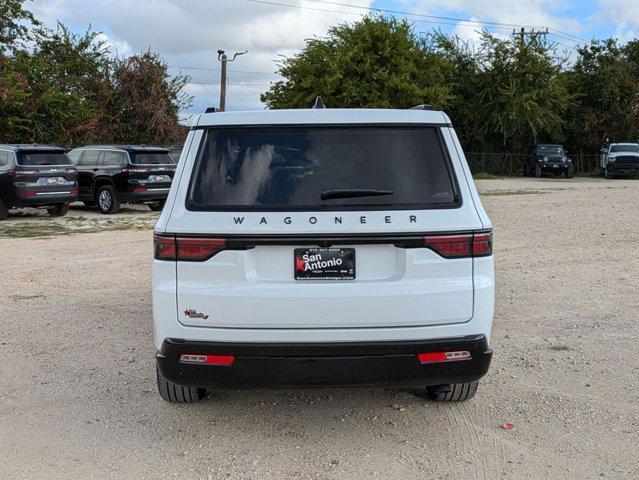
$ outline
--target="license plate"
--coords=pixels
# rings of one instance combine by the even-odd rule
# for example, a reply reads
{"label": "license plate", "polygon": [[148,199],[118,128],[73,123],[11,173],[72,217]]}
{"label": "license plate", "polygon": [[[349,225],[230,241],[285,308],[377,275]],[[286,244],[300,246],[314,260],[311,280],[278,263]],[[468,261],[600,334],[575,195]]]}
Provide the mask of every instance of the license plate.
{"label": "license plate", "polygon": [[40,177],[37,182],[38,187],[39,186],[50,185],[64,185],[68,183],[65,178],[61,177]]}
{"label": "license plate", "polygon": [[170,177],[167,175],[150,175],[149,177],[149,181],[152,182],[170,182]]}
{"label": "license plate", "polygon": [[297,280],[351,280],[355,279],[355,248],[310,248],[308,249],[295,249],[294,254],[294,278]]}
{"label": "license plate", "polygon": [[558,168],[558,165],[553,165],[553,168]]}

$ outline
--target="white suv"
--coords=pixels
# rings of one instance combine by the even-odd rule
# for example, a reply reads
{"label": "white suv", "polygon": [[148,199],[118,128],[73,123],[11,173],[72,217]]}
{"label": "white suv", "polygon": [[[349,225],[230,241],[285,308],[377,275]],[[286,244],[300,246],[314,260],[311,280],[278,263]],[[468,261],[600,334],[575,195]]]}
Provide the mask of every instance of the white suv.
{"label": "white suv", "polygon": [[491,223],[482,206],[457,137],[446,114],[423,108],[406,110],[324,109],[208,113],[194,120],[163,211],[155,228],[153,278],[154,331],[160,396],[170,402],[193,402],[205,396],[207,389],[318,386],[349,386],[408,387],[436,401],[459,401],[473,397],[479,379],[487,372],[493,351],[489,347],[494,302],[494,282]]}

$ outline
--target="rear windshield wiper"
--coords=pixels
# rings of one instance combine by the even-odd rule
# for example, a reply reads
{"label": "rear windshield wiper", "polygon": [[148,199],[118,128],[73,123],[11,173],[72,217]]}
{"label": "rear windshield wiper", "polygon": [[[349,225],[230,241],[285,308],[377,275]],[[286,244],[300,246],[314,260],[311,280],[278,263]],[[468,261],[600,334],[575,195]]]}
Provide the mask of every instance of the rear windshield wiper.
{"label": "rear windshield wiper", "polygon": [[370,196],[392,195],[396,192],[390,190],[370,189],[330,189],[326,190],[322,190],[320,195],[322,200],[334,199],[339,198],[348,198]]}

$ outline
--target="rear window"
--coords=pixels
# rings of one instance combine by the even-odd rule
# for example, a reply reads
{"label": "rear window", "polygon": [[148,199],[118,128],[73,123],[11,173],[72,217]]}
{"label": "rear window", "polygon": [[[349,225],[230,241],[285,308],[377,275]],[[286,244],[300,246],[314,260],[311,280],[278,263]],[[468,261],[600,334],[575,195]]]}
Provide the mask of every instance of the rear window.
{"label": "rear window", "polygon": [[71,163],[69,159],[65,153],[53,152],[21,152],[19,156],[19,164],[25,166],[52,165],[67,165]]}
{"label": "rear window", "polygon": [[133,164],[154,165],[160,165],[173,164],[175,163],[171,157],[168,152],[146,152],[144,153],[137,153],[131,154],[131,161]]}
{"label": "rear window", "polygon": [[[188,208],[198,210],[231,210],[237,208],[260,210],[277,209],[318,209],[363,208],[394,209],[448,208],[457,206],[456,187],[437,130],[432,127],[336,127],[207,129],[193,174],[188,196]],[[376,191],[381,194],[350,196],[348,192],[361,192]]]}

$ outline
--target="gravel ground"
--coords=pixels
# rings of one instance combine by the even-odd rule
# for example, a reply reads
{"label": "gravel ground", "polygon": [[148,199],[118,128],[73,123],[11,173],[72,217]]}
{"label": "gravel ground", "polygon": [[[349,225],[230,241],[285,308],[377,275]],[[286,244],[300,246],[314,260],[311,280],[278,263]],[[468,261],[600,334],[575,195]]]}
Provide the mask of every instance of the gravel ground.
{"label": "gravel ground", "polygon": [[[436,405],[402,392],[375,390],[316,390],[221,392],[196,405],[178,406],[164,403],[156,393],[152,340],[150,268],[151,226],[156,215],[142,209],[128,209],[97,233],[77,233],[66,231],[79,215],[88,226],[106,220],[89,209],[73,209],[69,217],[52,220],[35,214],[11,218],[0,229],[2,272],[0,279],[0,472],[1,478],[117,478],[262,479],[307,478],[317,479],[502,478],[639,478],[639,366],[637,313],[639,309],[639,182],[628,180],[593,180],[510,179],[478,181],[485,205],[494,221],[497,289],[493,364],[475,399],[458,405]],[[42,238],[8,238],[25,222],[63,225],[58,230],[44,229]],[[504,421],[516,425],[511,431],[499,428]]]}

